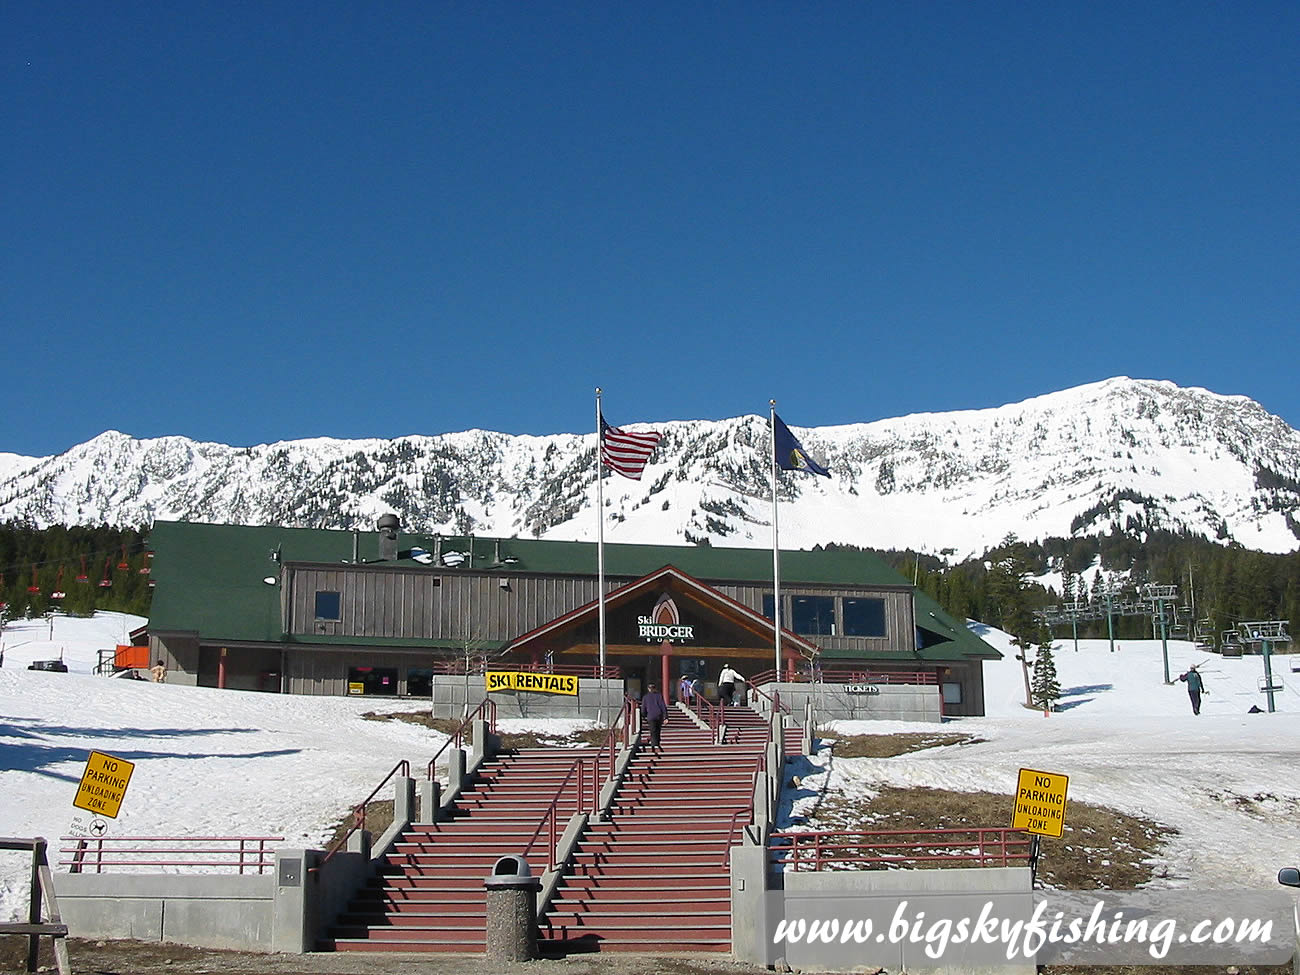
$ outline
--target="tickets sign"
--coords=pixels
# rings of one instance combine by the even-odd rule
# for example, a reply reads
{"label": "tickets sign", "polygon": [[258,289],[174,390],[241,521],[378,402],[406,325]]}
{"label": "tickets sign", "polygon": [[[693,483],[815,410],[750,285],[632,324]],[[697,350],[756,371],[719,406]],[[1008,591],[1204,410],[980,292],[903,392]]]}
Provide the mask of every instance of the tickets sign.
{"label": "tickets sign", "polygon": [[134,763],[92,750],[89,756],[73,804],[74,806],[102,816],[116,819],[134,768]]}
{"label": "tickets sign", "polygon": [[506,672],[486,672],[485,677],[485,685],[487,692],[521,691],[576,696],[578,692],[579,681],[577,675],[550,674],[508,671]]}
{"label": "tickets sign", "polygon": [[1047,836],[1062,837],[1069,776],[1028,769],[1020,769],[1011,828]]}

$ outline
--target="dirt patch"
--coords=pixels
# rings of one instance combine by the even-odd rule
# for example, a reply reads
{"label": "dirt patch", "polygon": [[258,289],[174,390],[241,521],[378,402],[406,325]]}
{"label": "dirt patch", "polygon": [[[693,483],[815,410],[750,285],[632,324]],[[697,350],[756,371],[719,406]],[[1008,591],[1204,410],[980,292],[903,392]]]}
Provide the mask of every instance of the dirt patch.
{"label": "dirt patch", "polygon": [[[596,746],[604,742],[608,734],[608,728],[595,728],[575,731],[568,734],[559,734],[543,732],[525,732],[499,734],[502,749]],[[399,721],[425,727],[449,736],[462,729],[463,722],[457,719],[433,718],[428,712],[396,712],[390,713],[366,712],[360,716],[367,721]]]}
{"label": "dirt patch", "polygon": [[[1043,837],[1038,875],[1040,884],[1057,889],[1134,889],[1159,875],[1156,860],[1165,841],[1177,831],[1155,822],[1082,801],[1070,800],[1062,838]],[[982,827],[1010,823],[1014,797],[1002,794],[961,792],[926,788],[900,788],[885,786],[867,804],[834,791],[827,792],[806,825],[817,830],[915,830]]]}
{"label": "dirt patch", "polygon": [[360,717],[365,720],[376,721],[398,721],[428,728],[450,736],[460,727],[461,722],[453,719],[433,718],[429,712],[405,711],[388,713],[372,712],[363,713]]}
{"label": "dirt patch", "polygon": [[[73,975],[498,975],[674,975],[756,975],[767,970],[722,958],[714,959],[683,955],[588,954],[522,963],[490,963],[481,955],[390,953],[314,953],[303,955],[268,954],[193,948],[181,945],[136,941],[93,941],[69,938],[68,953]],[[24,972],[27,939],[3,936],[0,940],[0,974]],[[42,940],[39,965],[55,965],[49,938]]]}
{"label": "dirt patch", "polygon": [[829,732],[826,739],[832,741],[832,753],[837,758],[886,758],[935,747],[976,744],[984,740],[970,734],[917,732],[912,733],[840,736],[832,738]]}

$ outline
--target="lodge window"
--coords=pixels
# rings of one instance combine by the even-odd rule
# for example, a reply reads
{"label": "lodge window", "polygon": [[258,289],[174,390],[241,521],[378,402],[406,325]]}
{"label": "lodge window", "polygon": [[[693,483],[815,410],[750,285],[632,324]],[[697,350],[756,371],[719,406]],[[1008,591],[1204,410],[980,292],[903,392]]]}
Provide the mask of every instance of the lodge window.
{"label": "lodge window", "polygon": [[409,668],[407,672],[407,680],[406,695],[412,697],[430,697],[432,693],[432,682],[433,670],[429,668]]}
{"label": "lodge window", "polygon": [[348,676],[348,695],[365,695],[396,696],[398,682],[396,669],[364,666],[349,667]]}
{"label": "lodge window", "polygon": [[341,597],[339,591],[316,591],[315,596],[315,620],[336,621],[341,620]]}
{"label": "lodge window", "polygon": [[942,700],[945,705],[957,705],[963,703],[962,690],[962,685],[958,682],[944,681],[941,686],[942,690]]}
{"label": "lodge window", "polygon": [[843,598],[843,615],[844,635],[849,636],[872,637],[886,637],[885,608],[885,600],[877,598],[847,598]]}
{"label": "lodge window", "polygon": [[836,634],[835,613],[835,598],[827,596],[793,596],[792,601],[792,628],[796,633],[819,636],[832,636]]}

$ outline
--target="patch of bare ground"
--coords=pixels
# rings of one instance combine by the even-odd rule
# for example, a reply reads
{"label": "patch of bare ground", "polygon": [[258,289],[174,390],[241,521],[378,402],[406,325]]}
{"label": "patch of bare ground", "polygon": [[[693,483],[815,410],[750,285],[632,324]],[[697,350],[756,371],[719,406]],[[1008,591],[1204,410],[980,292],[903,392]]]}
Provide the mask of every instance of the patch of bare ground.
{"label": "patch of bare ground", "polygon": [[[608,733],[606,727],[573,731],[567,734],[559,734],[548,732],[525,732],[499,734],[502,749],[544,747],[578,747],[602,744]],[[457,719],[434,718],[427,712],[395,712],[391,713],[367,712],[361,715],[363,719],[375,721],[399,721],[418,725],[450,736],[461,729],[463,722]]]}
{"label": "patch of bare ground", "polygon": [[[1177,831],[1155,822],[1082,801],[1070,800],[1062,838],[1042,837],[1038,876],[1040,884],[1059,889],[1132,889],[1150,881],[1157,874],[1153,859],[1157,857],[1164,842]],[[1010,824],[1015,798],[1010,794],[973,793],[917,787],[904,789],[885,785],[868,803],[831,791],[824,794],[815,814],[815,828],[830,830],[894,830],[915,831],[943,828],[973,828]]]}
{"label": "patch of bare ground", "polygon": [[977,744],[984,740],[970,734],[927,732],[891,734],[845,735],[835,736],[828,731],[827,740],[833,740],[832,751],[836,758],[888,758],[903,754],[936,747]]}
{"label": "patch of bare ground", "polygon": [[[73,975],[496,975],[501,972],[510,975],[757,975],[766,969],[725,959],[670,953],[648,955],[615,953],[579,955],[520,963],[489,962],[482,955],[324,952],[303,955],[273,954],[194,948],[176,944],[125,940],[101,941],[68,938],[68,954]],[[25,972],[27,938],[0,936],[0,974]],[[37,963],[46,971],[55,971],[50,939],[44,938]]]}

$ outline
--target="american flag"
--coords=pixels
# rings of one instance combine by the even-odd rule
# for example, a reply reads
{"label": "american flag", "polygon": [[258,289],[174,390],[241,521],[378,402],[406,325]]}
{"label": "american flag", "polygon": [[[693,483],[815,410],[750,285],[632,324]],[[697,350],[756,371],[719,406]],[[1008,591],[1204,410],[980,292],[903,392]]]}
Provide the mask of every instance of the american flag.
{"label": "american flag", "polygon": [[655,431],[639,432],[625,432],[608,424],[602,416],[600,421],[601,435],[601,460],[610,468],[623,476],[636,480],[640,479],[649,457],[662,435]]}

